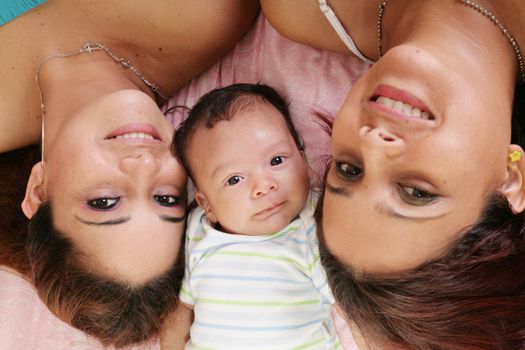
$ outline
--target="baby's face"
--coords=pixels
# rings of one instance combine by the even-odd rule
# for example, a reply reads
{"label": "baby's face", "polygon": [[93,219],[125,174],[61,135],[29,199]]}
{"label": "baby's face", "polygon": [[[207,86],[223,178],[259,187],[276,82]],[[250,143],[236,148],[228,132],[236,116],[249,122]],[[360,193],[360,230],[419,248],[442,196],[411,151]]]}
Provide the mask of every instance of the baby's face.
{"label": "baby's face", "polygon": [[303,157],[292,137],[280,112],[268,103],[262,103],[245,111],[241,111],[229,121],[220,121],[210,129],[203,127],[197,130],[189,146],[187,157],[195,177],[197,189],[196,198],[200,206],[204,208],[208,218],[212,223],[219,222],[225,232],[252,235],[258,235],[274,233],[287,226],[300,212],[304,206],[308,195],[309,184],[307,166]]}

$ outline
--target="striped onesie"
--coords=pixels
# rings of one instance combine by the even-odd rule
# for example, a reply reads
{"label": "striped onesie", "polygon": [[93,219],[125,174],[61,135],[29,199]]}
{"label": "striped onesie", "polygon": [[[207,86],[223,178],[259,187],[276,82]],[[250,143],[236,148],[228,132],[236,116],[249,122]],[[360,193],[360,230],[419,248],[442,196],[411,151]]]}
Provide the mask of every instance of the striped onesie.
{"label": "striped onesie", "polygon": [[313,214],[317,196],[310,194],[307,204],[298,217],[285,228],[275,234],[260,236],[253,236],[230,234],[219,231],[210,226],[202,209],[198,207],[190,214],[186,236],[186,270],[180,296],[183,303],[193,306],[195,318],[190,331],[191,339],[184,349],[223,349],[227,350],[286,349],[342,349],[334,328],[331,312],[333,301],[319,257]]}

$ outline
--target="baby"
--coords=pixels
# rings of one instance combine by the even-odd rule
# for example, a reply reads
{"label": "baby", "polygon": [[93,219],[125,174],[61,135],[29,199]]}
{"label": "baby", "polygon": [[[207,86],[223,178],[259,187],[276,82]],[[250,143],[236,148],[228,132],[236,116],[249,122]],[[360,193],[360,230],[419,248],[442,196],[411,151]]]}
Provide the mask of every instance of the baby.
{"label": "baby", "polygon": [[309,191],[308,171],[301,142],[291,120],[286,103],[273,89],[265,85],[237,84],[209,92],[199,100],[175,134],[173,150],[187,171],[196,188],[195,199],[199,206],[189,215],[186,236],[186,269],[180,300],[194,311],[194,319],[186,349],[341,349],[331,318],[332,299],[320,263],[313,214],[317,196]]}

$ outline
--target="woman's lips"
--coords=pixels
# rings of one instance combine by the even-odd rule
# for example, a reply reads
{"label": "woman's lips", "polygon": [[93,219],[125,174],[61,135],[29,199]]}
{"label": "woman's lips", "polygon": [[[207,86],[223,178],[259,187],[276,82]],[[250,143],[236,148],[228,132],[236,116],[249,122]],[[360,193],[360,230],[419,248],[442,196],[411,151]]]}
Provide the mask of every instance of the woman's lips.
{"label": "woman's lips", "polygon": [[404,119],[416,119],[428,121],[434,121],[435,118],[423,101],[406,91],[387,85],[380,85],[375,90],[370,100],[373,106],[385,112],[393,114],[398,117]]}
{"label": "woman's lips", "polygon": [[160,136],[158,132],[152,124],[146,123],[131,123],[118,128],[114,130],[108,135],[106,136],[106,140],[112,139],[125,140],[137,140],[152,141],[156,140],[159,141],[161,140]]}

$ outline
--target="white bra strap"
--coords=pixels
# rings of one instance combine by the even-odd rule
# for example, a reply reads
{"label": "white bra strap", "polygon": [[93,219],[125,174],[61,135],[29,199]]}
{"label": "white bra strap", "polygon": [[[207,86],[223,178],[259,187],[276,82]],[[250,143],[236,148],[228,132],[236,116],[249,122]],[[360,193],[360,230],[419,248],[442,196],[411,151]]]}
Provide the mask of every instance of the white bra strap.
{"label": "white bra strap", "polygon": [[319,0],[319,5],[321,10],[336,32],[343,42],[351,52],[367,63],[372,64],[376,62],[372,60],[363,55],[356,46],[351,37],[346,32],[344,28],[334,12],[327,3],[326,0]]}

